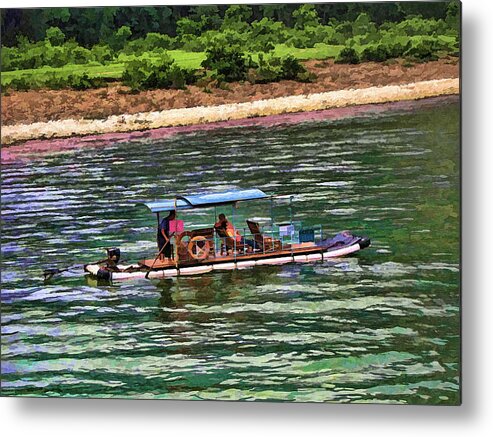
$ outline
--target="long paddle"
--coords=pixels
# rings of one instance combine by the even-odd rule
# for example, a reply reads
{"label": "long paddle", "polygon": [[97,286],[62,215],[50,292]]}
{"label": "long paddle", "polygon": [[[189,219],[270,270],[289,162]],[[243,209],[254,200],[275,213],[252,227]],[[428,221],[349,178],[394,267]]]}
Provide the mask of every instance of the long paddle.
{"label": "long paddle", "polygon": [[152,265],[149,269],[145,276],[145,279],[148,279],[149,274],[153,268],[157,260],[162,253],[164,249],[168,244],[170,240],[171,239],[168,239],[159,252],[154,260]]}
{"label": "long paddle", "polygon": [[[60,268],[62,269],[56,268],[46,269],[43,271],[44,281],[48,281],[53,278],[53,276],[73,269],[76,268],[84,266],[86,264],[77,264],[64,268]],[[94,262],[94,264],[99,264],[108,261],[108,258],[107,258]]]}

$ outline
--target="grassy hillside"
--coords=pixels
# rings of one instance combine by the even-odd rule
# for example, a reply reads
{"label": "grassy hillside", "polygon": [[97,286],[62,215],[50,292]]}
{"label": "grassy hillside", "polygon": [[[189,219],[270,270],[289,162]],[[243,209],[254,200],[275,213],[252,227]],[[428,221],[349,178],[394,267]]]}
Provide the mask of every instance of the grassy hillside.
{"label": "grassy hillside", "polygon": [[[119,61],[102,65],[96,62],[92,62],[84,64],[69,64],[58,68],[46,66],[38,68],[7,71],[1,73],[1,83],[2,87],[7,86],[15,79],[24,78],[32,84],[32,88],[40,88],[48,84],[54,77],[65,78],[72,74],[86,74],[91,78],[101,78],[107,80],[121,80],[125,67],[125,61],[131,59],[133,55],[120,55]],[[301,48],[289,47],[284,44],[277,45],[273,51],[273,55],[282,56],[292,55],[299,60],[324,59],[335,58],[344,46],[340,45],[331,45],[319,43],[313,48]],[[183,50],[170,50],[166,52],[181,68],[196,70],[201,68],[201,64],[206,58],[206,52],[187,52]],[[151,52],[144,54],[151,58],[159,59],[161,55]],[[258,53],[246,53],[252,56],[253,61],[258,61]]]}

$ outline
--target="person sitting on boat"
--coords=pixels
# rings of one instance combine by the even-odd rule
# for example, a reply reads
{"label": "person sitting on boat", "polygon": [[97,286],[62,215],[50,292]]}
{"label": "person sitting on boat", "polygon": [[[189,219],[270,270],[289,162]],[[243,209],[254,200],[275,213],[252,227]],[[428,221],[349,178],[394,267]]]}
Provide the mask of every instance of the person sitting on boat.
{"label": "person sitting on boat", "polygon": [[241,235],[231,222],[228,221],[225,214],[221,213],[218,217],[218,221],[215,223],[214,228],[223,230],[228,236],[234,238],[240,244],[250,246],[252,249],[254,246],[254,242],[251,240],[247,240],[243,237]]}
{"label": "person sitting on boat", "polygon": [[172,246],[170,240],[170,238],[174,235],[174,231],[170,233],[170,222],[175,219],[175,211],[173,210],[169,212],[167,217],[163,218],[159,225],[158,229],[157,238],[158,247],[160,255],[159,256],[160,260],[171,259],[172,255]]}

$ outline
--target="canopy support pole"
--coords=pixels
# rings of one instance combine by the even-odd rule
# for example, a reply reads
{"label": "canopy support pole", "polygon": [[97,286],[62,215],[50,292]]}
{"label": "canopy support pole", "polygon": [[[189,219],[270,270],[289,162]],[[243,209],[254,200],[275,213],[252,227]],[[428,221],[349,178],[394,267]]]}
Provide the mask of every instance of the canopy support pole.
{"label": "canopy support pole", "polygon": [[[216,257],[217,250],[218,246],[218,239],[216,231],[214,227],[213,239],[214,249],[214,257]],[[215,225],[217,218],[217,207],[218,206],[214,205],[214,217],[213,222]]]}
{"label": "canopy support pole", "polygon": [[[179,276],[178,261],[178,248],[176,242],[176,238],[175,236],[174,253],[175,267],[177,270],[177,276]],[[175,218],[175,222],[176,224],[177,216],[177,200],[175,196],[174,201],[174,206]]]}
{"label": "canopy support pole", "polygon": [[232,222],[234,230],[233,240],[234,242],[233,250],[234,252],[234,261],[236,262],[236,235],[235,216],[235,204],[233,203],[231,204],[232,210]]}
{"label": "canopy support pole", "polygon": [[291,256],[294,262],[293,243],[294,226],[293,223],[293,215],[292,206],[293,196],[290,196],[289,199],[289,203],[290,223],[290,234],[289,238],[291,250]]}
{"label": "canopy support pole", "polygon": [[289,205],[290,219],[290,223],[292,226],[293,222],[293,215],[292,206],[293,196],[290,196],[289,201]]}
{"label": "canopy support pole", "polygon": [[[160,231],[159,227],[160,229],[160,216],[159,212],[156,213],[157,221],[157,229],[158,235]],[[158,246],[158,251],[159,249],[159,243],[157,240]]]}

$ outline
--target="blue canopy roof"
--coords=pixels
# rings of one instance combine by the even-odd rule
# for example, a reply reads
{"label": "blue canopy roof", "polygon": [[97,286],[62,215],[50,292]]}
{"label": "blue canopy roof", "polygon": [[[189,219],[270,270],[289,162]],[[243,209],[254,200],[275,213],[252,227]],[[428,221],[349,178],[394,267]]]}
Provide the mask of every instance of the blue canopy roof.
{"label": "blue canopy roof", "polygon": [[[181,210],[210,207],[216,205],[220,205],[249,200],[261,199],[269,197],[269,196],[259,189],[247,189],[245,190],[233,190],[192,195],[186,195],[176,196],[176,209]],[[175,199],[150,202],[145,202],[144,204],[151,212],[155,213],[165,211],[170,211],[175,209]]]}

